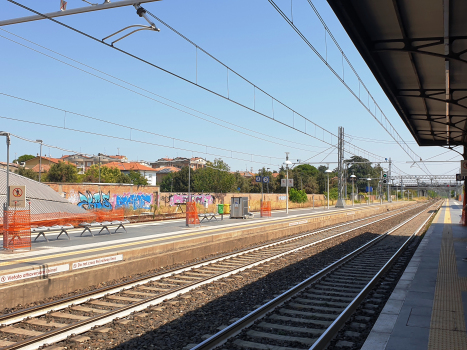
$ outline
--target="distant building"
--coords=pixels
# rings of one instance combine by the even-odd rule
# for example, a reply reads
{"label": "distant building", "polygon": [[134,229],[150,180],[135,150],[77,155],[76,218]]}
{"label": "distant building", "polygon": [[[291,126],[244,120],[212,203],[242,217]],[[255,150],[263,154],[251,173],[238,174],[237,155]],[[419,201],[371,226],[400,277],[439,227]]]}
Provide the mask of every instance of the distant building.
{"label": "distant building", "polygon": [[119,169],[122,173],[127,174],[131,171],[139,172],[143,176],[148,180],[148,184],[155,186],[157,183],[157,171],[152,168],[137,162],[130,162],[126,163],[122,162],[111,162],[104,165],[110,167],[115,167]]}
{"label": "distant building", "polygon": [[104,165],[113,162],[128,162],[127,156],[117,155],[96,155],[90,156],[82,154],[74,154],[72,155],[66,155],[61,158],[61,160],[68,161],[76,165],[78,170],[78,174],[84,174],[91,166],[95,164],[99,164]]}
{"label": "distant building", "polygon": [[252,172],[246,171],[244,172],[239,172],[240,175],[244,177],[249,179],[255,177],[256,174]]}
{"label": "distant building", "polygon": [[[41,156],[36,157],[24,162],[24,167],[28,169],[32,169],[34,172],[39,173],[39,171],[42,173],[48,172],[51,166],[55,164],[57,164],[62,161],[66,161],[67,160],[57,158],[53,158],[44,156],[40,157]],[[42,168],[40,170],[40,164]]]}
{"label": "distant building", "polygon": [[[10,168],[10,172],[13,172],[17,170],[19,166],[19,165],[15,163],[11,163],[9,164]],[[7,168],[7,163],[5,162],[0,162],[0,169],[2,169],[6,170]]]}
{"label": "distant building", "polygon": [[162,181],[168,174],[173,173],[179,172],[180,170],[179,168],[171,166],[166,166],[168,167],[162,167],[153,169],[156,171],[157,183],[158,184],[160,185]]}
{"label": "distant building", "polygon": [[190,165],[193,170],[199,169],[200,168],[204,168],[206,165],[206,160],[200,157],[187,158],[179,157],[174,158],[161,158],[156,161],[151,163],[152,168],[173,167],[175,167],[180,169]]}

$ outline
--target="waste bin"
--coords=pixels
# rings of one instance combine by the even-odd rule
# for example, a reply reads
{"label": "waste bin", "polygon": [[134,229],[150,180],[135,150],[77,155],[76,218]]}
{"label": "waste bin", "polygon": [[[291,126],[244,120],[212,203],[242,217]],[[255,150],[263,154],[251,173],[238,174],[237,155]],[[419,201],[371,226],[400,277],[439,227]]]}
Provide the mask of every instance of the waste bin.
{"label": "waste bin", "polygon": [[217,204],[218,210],[218,214],[223,215],[224,213],[224,204]]}
{"label": "waste bin", "polygon": [[230,214],[230,204],[224,204],[224,209],[223,207],[224,211],[224,214]]}

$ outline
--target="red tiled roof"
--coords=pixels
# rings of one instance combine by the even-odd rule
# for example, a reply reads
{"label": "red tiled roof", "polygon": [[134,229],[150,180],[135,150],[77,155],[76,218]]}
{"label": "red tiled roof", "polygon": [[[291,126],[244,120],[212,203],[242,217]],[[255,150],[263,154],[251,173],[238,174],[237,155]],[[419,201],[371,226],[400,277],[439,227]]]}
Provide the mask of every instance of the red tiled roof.
{"label": "red tiled roof", "polygon": [[141,164],[136,162],[123,163],[119,162],[111,162],[106,164],[105,165],[105,166],[110,167],[115,167],[122,171],[131,171],[129,170],[137,171],[135,170],[142,171],[155,171],[155,169]]}
{"label": "red tiled roof", "polygon": [[123,159],[127,157],[120,155],[116,155],[114,156],[107,156],[110,158],[119,159]]}
{"label": "red tiled roof", "polygon": [[[41,168],[41,172],[44,173],[49,171],[51,166],[47,164],[42,164]],[[34,166],[31,170],[35,172],[35,173],[39,173],[40,165],[38,164],[35,166]]]}
{"label": "red tiled roof", "polygon": [[154,168],[153,170],[158,172],[162,170],[165,170],[166,173],[167,171],[174,172],[179,172],[180,170],[179,168],[171,166],[167,166],[169,167],[164,167]]}

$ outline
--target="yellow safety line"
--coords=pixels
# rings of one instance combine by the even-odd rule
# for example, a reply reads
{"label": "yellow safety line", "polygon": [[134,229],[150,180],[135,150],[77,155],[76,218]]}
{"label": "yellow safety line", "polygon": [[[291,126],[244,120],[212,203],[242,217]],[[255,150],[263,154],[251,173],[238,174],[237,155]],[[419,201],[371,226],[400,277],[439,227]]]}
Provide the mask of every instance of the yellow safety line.
{"label": "yellow safety line", "polygon": [[449,198],[446,202],[445,210],[444,223],[445,224],[450,224],[452,223],[451,219],[450,208]]}
{"label": "yellow safety line", "polygon": [[[90,249],[84,250],[77,250],[70,252],[44,256],[40,256],[19,260],[8,261],[0,263],[0,266],[5,266],[23,263],[33,262],[38,260],[42,260],[45,258],[50,259],[68,256],[113,249],[120,248],[125,248],[131,246],[155,242],[177,238],[193,236],[194,235],[198,235],[220,231],[224,231],[238,229],[242,229],[245,227],[268,224],[274,224],[279,222],[288,221],[302,220],[305,218],[315,217],[324,215],[318,215],[324,213],[315,213],[310,215],[296,218],[287,218],[266,222],[258,222],[242,225],[239,227],[230,227],[215,229],[211,229],[201,232],[199,231],[180,235],[158,238],[114,245]],[[329,213],[330,215],[337,214],[353,210],[355,211],[365,209],[363,208],[357,208],[353,209],[346,209],[341,211]]]}

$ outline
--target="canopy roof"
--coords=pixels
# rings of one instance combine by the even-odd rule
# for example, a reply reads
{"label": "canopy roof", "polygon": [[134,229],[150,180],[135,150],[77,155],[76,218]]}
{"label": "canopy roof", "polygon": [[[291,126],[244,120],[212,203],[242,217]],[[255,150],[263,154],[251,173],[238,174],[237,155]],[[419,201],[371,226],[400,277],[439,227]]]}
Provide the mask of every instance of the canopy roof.
{"label": "canopy roof", "polygon": [[420,146],[447,145],[467,145],[467,19],[467,0],[327,0],[402,119]]}

